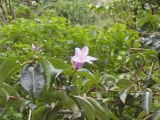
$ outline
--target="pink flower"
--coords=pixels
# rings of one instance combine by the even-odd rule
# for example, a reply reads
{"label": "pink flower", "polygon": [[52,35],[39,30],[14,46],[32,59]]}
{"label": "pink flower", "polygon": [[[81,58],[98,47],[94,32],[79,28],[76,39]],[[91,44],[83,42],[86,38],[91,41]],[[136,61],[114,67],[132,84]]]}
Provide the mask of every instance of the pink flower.
{"label": "pink flower", "polygon": [[86,62],[92,64],[92,60],[93,61],[97,60],[97,58],[89,56],[88,57],[89,49],[87,46],[84,46],[82,49],[82,50],[79,48],[75,48],[75,54],[71,59],[72,62],[74,62],[74,66],[76,70],[81,68],[84,64]]}
{"label": "pink flower", "polygon": [[32,50],[35,51],[36,50],[36,46],[32,43]]}

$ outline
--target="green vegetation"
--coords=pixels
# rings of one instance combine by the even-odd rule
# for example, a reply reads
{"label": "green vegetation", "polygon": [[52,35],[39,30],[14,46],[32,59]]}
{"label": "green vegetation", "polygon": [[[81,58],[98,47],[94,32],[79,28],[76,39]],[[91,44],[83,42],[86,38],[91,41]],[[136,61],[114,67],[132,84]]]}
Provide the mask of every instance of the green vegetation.
{"label": "green vegetation", "polygon": [[[145,120],[149,119],[156,120],[160,119],[160,37],[159,31],[160,29],[160,2],[156,0],[93,0],[37,0],[33,1],[27,0],[0,0],[0,119],[5,120],[71,120],[81,120],[85,119],[92,120]],[[96,58],[87,57],[88,55]],[[87,50],[89,47],[89,54]]]}

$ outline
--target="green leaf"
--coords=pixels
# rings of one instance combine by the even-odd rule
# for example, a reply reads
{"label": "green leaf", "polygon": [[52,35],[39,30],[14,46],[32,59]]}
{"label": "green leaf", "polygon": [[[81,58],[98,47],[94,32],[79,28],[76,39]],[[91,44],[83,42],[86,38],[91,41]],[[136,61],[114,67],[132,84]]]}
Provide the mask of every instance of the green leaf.
{"label": "green leaf", "polygon": [[0,107],[4,107],[8,100],[8,98],[7,93],[4,89],[0,88]]}
{"label": "green leaf", "polygon": [[29,100],[24,100],[24,102],[22,104],[20,108],[20,112],[22,112],[27,105],[32,101]]}
{"label": "green leaf", "polygon": [[98,119],[103,120],[108,120],[113,119],[114,120],[118,120],[117,116],[116,116],[110,111],[106,108],[104,108],[94,99],[90,97],[86,97],[87,100],[93,105],[95,109],[93,110],[95,110],[95,114]]}
{"label": "green leaf", "polygon": [[150,91],[146,91],[143,93],[142,102],[142,108],[147,112],[145,113],[149,114],[152,101],[152,92]]}
{"label": "green leaf", "polygon": [[54,98],[57,100],[64,102],[64,104],[66,104],[73,112],[73,117],[77,117],[79,114],[79,108],[78,107],[72,98],[65,93],[67,92],[57,92],[53,93]]}
{"label": "green leaf", "polygon": [[29,94],[33,97],[38,97],[41,92],[43,89],[45,85],[45,75],[44,70],[40,63],[36,62],[35,63],[34,65],[30,64],[25,65],[21,73],[20,80],[21,80],[21,84],[26,91],[30,93]]}
{"label": "green leaf", "polygon": [[66,63],[62,60],[57,58],[51,58],[53,59],[49,59],[49,60],[56,69],[67,69],[72,67]]}
{"label": "green leaf", "polygon": [[49,113],[47,115],[46,120],[56,120],[57,115],[59,111],[62,107],[62,102],[57,102],[53,109],[49,111]]}
{"label": "green leaf", "polygon": [[116,85],[119,87],[124,88],[125,88],[133,84],[131,80],[124,78],[120,79],[119,79]]}
{"label": "green leaf", "polygon": [[152,120],[160,120],[160,108],[158,108],[154,113],[152,117]]}
{"label": "green leaf", "polygon": [[35,103],[31,102],[28,104],[28,105],[31,110],[33,110],[38,107]]}
{"label": "green leaf", "polygon": [[141,112],[140,112],[136,120],[141,120],[147,115],[146,112],[147,111],[143,111]]}
{"label": "green leaf", "polygon": [[46,75],[47,79],[46,77],[47,91],[50,87],[51,83],[51,81],[55,79],[57,72],[53,65],[45,58],[41,58],[43,57],[39,58],[38,60],[41,64],[43,67],[45,71]]}
{"label": "green leaf", "polygon": [[94,113],[95,109],[94,106],[87,100],[85,98],[78,96],[76,96],[74,97],[78,99],[80,104],[81,104],[82,109],[82,113],[84,113],[87,118],[87,119],[91,120],[95,120],[96,116],[95,115],[95,111]]}
{"label": "green leaf", "polygon": [[41,106],[32,112],[32,120],[45,120],[45,119],[47,116],[48,111],[52,110],[51,109],[49,106],[43,105],[45,106]]}
{"label": "green leaf", "polygon": [[[17,59],[16,58],[12,58],[12,59],[5,60],[0,66],[0,86],[2,86],[3,82],[4,81],[8,79],[10,76],[11,78],[11,75],[15,73],[19,68],[20,70],[21,65],[18,63],[17,63]],[[20,57],[18,60],[23,61],[24,61],[24,59],[20,59]]]}
{"label": "green leaf", "polygon": [[135,85],[133,85],[135,84],[131,85],[127,88],[123,90],[120,94],[120,98],[125,105],[125,100],[128,94],[130,94],[134,89],[135,91]]}
{"label": "green leaf", "polygon": [[85,69],[81,69],[76,72],[76,73],[81,76],[84,77],[88,78],[87,79],[87,80],[84,85],[83,88],[83,89],[86,93],[93,85],[97,83],[98,79],[98,77],[96,80],[96,78],[89,70]]}
{"label": "green leaf", "polygon": [[8,84],[7,83],[3,83],[3,84],[2,88],[10,95],[8,96],[12,96],[17,97],[17,94],[14,88]]}
{"label": "green leaf", "polygon": [[116,82],[116,78],[114,76],[107,74],[103,75],[100,79],[101,80],[103,84],[107,84],[109,80],[110,81]]}
{"label": "green leaf", "polygon": [[103,6],[101,6],[97,8],[97,11],[99,14],[105,11],[107,9]]}

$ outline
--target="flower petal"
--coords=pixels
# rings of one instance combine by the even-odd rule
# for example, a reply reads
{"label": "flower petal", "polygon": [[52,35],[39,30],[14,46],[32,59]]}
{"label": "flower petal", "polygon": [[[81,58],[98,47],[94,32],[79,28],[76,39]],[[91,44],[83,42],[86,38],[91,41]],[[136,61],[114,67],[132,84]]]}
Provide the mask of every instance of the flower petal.
{"label": "flower petal", "polygon": [[81,68],[84,64],[84,63],[75,62],[74,65],[74,66],[76,70]]}
{"label": "flower petal", "polygon": [[82,51],[81,53],[81,49],[79,48],[75,48],[75,56],[79,56],[80,58]]}
{"label": "flower petal", "polygon": [[89,48],[86,46],[85,46],[82,48],[81,59],[84,59],[86,56],[87,58],[87,56],[89,52]]}
{"label": "flower petal", "polygon": [[85,61],[88,60],[94,61],[98,59],[96,58],[91,56],[87,56],[85,59]]}
{"label": "flower petal", "polygon": [[89,60],[88,60],[86,61],[85,62],[92,64],[93,62]]}
{"label": "flower petal", "polygon": [[36,50],[36,46],[32,43],[32,50]]}
{"label": "flower petal", "polygon": [[79,58],[79,57],[75,55],[75,57],[74,55],[71,59],[72,63],[73,61],[76,62],[82,62]]}
{"label": "flower petal", "polygon": [[84,61],[85,62],[92,64],[92,60],[93,61],[97,60],[97,58],[91,56],[87,56]]}

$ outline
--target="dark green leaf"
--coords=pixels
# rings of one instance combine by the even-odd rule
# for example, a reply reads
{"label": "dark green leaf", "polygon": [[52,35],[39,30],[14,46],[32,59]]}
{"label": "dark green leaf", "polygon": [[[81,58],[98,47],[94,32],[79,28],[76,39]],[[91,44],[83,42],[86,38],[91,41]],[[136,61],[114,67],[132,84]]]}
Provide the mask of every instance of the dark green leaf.
{"label": "dark green leaf", "polygon": [[79,96],[75,96],[75,99],[76,97],[79,101],[81,105],[82,109],[82,113],[84,113],[87,118],[87,119],[94,120],[95,120],[96,116],[94,110],[95,112],[95,109],[93,105],[87,100],[84,98]]}
{"label": "dark green leaf", "polygon": [[42,106],[38,108],[32,112],[32,120],[45,120],[46,116],[47,118],[47,113],[52,109],[48,106],[44,105],[45,106]]}
{"label": "dark green leaf", "polygon": [[57,115],[59,111],[62,107],[62,102],[57,102],[53,109],[49,111],[49,113],[47,115],[46,120],[56,120]]}
{"label": "dark green leaf", "polygon": [[[12,58],[12,59],[5,60],[0,66],[0,86],[2,86],[3,82],[4,81],[8,79],[10,76],[11,78],[11,75],[17,71],[21,66],[18,62],[17,64],[17,59],[16,58]],[[19,57],[20,62],[23,62],[24,60],[25,59],[20,59]]]}
{"label": "dark green leaf", "polygon": [[125,100],[128,94],[130,94],[134,89],[135,91],[135,85],[133,85],[135,84],[131,85],[127,88],[123,90],[120,94],[120,99],[121,99],[124,104],[125,102]]}
{"label": "dark green leaf", "polygon": [[147,114],[149,114],[152,101],[152,92],[147,91],[143,93],[142,102],[142,106],[144,110],[145,110]]}
{"label": "dark green leaf", "polygon": [[55,92],[53,95],[55,99],[65,103],[67,107],[68,106],[73,112],[73,117],[77,117],[79,114],[79,108],[78,107],[72,98],[65,93],[67,92]]}
{"label": "dark green leaf", "polygon": [[17,97],[17,94],[14,88],[8,84],[7,83],[3,83],[3,84],[2,88],[10,95],[8,96],[12,96]]}
{"label": "dark green leaf", "polygon": [[107,81],[111,81],[115,82],[116,80],[117,79],[113,76],[108,74],[103,75],[100,79],[101,80],[103,84],[107,84],[109,82]]}
{"label": "dark green leaf", "polygon": [[47,86],[47,89],[49,89],[51,84],[51,81],[55,79],[57,72],[53,65],[45,58],[39,58],[39,60],[38,60],[41,64],[43,67],[45,71],[47,79],[46,77],[47,81],[47,84],[46,82]]}
{"label": "dark green leaf", "polygon": [[102,105],[100,105],[97,101],[90,97],[86,97],[87,100],[93,105],[95,109],[94,108],[96,117],[100,119],[101,120],[108,120],[113,119],[114,120],[118,120],[117,116],[116,116],[110,111],[106,108],[102,107]]}
{"label": "dark green leaf", "polygon": [[84,84],[83,89],[86,93],[94,84],[96,84],[98,80],[99,79],[95,77],[89,70],[85,69],[81,69],[76,72],[76,73],[81,76],[84,77],[88,78],[87,79],[87,80]]}
{"label": "dark green leaf", "polygon": [[21,74],[20,78],[21,80],[21,84],[24,88],[25,90],[29,92],[29,94],[33,97],[38,97],[41,92],[43,89],[45,85],[45,75],[44,70],[40,63],[36,62],[34,65],[30,64],[25,65],[25,66],[22,71]]}
{"label": "dark green leaf", "polygon": [[67,69],[71,67],[72,66],[70,66],[62,60],[57,58],[51,58],[53,59],[49,59],[49,60],[56,69]]}
{"label": "dark green leaf", "polygon": [[131,80],[124,78],[120,79],[119,79],[116,85],[119,87],[124,88],[125,88],[133,84]]}
{"label": "dark green leaf", "polygon": [[0,88],[0,107],[4,107],[8,100],[8,98],[7,93],[4,89]]}
{"label": "dark green leaf", "polygon": [[32,101],[28,100],[25,100],[22,104],[20,108],[20,112],[22,112],[27,105]]}

